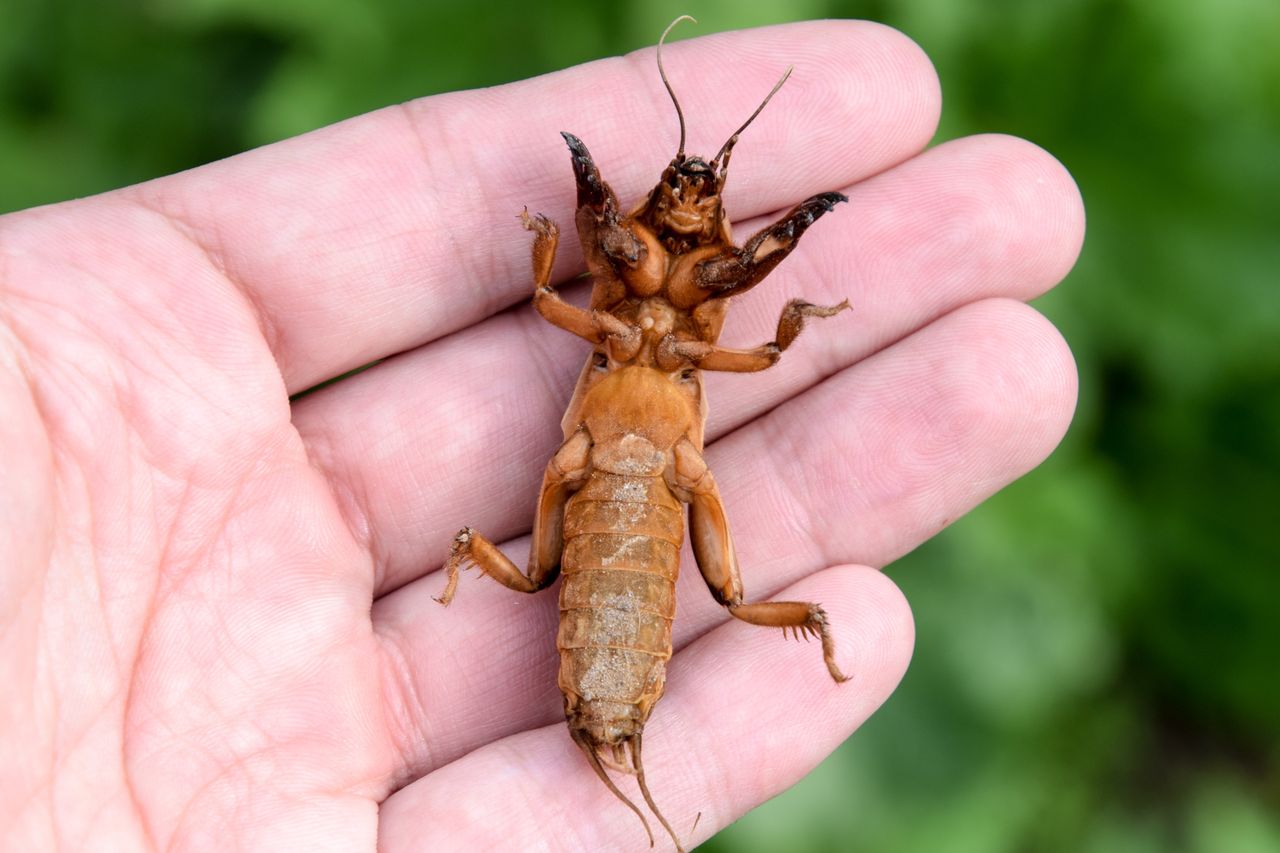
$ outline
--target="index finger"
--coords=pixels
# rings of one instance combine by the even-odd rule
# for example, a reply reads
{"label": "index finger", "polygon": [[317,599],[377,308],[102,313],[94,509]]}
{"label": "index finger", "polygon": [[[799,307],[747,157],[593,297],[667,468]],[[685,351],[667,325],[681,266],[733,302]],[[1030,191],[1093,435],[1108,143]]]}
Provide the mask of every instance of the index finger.
{"label": "index finger", "polygon": [[[558,130],[571,130],[584,139],[625,205],[649,188],[676,148],[677,123],[649,49],[500,87],[436,96],[392,107],[128,191],[175,222],[252,302],[291,392],[463,328],[524,297],[530,290],[528,244],[515,217],[524,205],[566,223],[572,221],[574,186]],[[824,21],[724,33],[664,47],[665,64],[689,122],[689,151],[714,151],[753,109],[788,64],[797,67],[785,90],[755,122],[737,151],[725,205],[734,219],[772,211],[817,191],[850,184],[910,157],[925,145],[935,130],[940,101],[935,71],[916,45],[893,29],[866,22]],[[582,264],[576,241],[564,240],[557,276]]]}

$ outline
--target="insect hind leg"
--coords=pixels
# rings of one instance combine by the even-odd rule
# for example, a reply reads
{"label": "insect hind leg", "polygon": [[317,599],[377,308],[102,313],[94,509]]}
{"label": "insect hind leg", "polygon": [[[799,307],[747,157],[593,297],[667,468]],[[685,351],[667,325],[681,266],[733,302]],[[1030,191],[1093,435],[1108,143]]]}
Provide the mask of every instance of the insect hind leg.
{"label": "insect hind leg", "polygon": [[821,641],[824,661],[832,678],[838,683],[849,680],[849,676],[843,674],[834,659],[834,641],[831,635],[825,611],[816,603],[783,601],[779,602],[763,602],[748,604],[729,604],[727,608],[732,616],[750,624],[768,627],[781,627],[785,636],[789,627],[798,638],[818,637]]}
{"label": "insect hind leg", "polygon": [[777,602],[743,603],[744,591],[736,555],[718,488],[699,451],[686,439],[676,445],[675,452],[674,483],[676,494],[688,502],[690,539],[696,562],[712,594],[734,617],[750,624],[794,630],[797,636],[816,636],[821,640],[824,661],[832,678],[838,683],[849,680],[835,662],[834,647],[825,612],[818,604],[807,602]]}
{"label": "insect hind leg", "polygon": [[509,588],[519,592],[532,593],[543,589],[555,579],[557,573],[547,572],[539,576],[527,576],[489,540],[470,527],[465,527],[455,536],[450,554],[444,566],[447,578],[445,590],[434,600],[446,606],[452,601],[457,587],[460,570],[475,567]]}
{"label": "insect hind leg", "polygon": [[558,577],[563,546],[563,517],[566,502],[571,491],[585,480],[589,472],[592,441],[585,429],[580,429],[568,438],[548,463],[545,469],[535,518],[528,573],[524,573],[489,540],[470,527],[463,528],[455,537],[444,567],[447,579],[445,590],[436,600],[447,607],[455,595],[461,569],[475,567],[512,590],[528,593],[536,592],[550,585]]}

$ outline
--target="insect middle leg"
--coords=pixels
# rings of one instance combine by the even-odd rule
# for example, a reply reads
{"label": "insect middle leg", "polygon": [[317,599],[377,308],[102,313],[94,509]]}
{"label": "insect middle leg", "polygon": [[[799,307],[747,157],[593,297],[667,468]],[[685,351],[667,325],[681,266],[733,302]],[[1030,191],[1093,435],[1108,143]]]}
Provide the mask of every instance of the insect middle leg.
{"label": "insect middle leg", "polygon": [[460,569],[474,565],[486,574],[512,590],[529,593],[536,592],[551,584],[558,575],[563,544],[563,520],[565,504],[571,492],[584,481],[589,473],[591,442],[589,434],[584,429],[576,432],[565,442],[549,462],[545,470],[535,518],[528,570],[525,574],[489,540],[470,527],[464,528],[455,536],[451,551],[444,566],[447,579],[445,590],[436,600],[446,606],[452,601],[457,587]]}
{"label": "insect middle leg", "polygon": [[535,232],[532,254],[535,289],[532,303],[542,317],[554,325],[593,343],[600,343],[606,336],[626,340],[634,337],[636,347],[639,343],[638,331],[634,331],[624,323],[605,311],[584,309],[565,302],[550,282],[559,236],[559,227],[542,213],[531,217],[525,209],[520,216],[525,229]]}
{"label": "insect middle leg", "polygon": [[827,318],[849,308],[847,300],[833,306],[819,306],[801,299],[793,299],[785,306],[779,319],[775,340],[752,349],[732,349],[701,341],[680,341],[672,338],[665,341],[658,354],[660,361],[665,358],[674,365],[680,361],[689,361],[702,370],[734,372],[754,372],[766,369],[777,363],[783,351],[791,345],[803,329],[805,317]]}
{"label": "insect middle leg", "polygon": [[817,636],[821,641],[824,661],[832,678],[837,682],[849,680],[835,663],[834,644],[825,612],[817,603],[795,601],[743,603],[743,587],[735,551],[717,486],[700,453],[686,438],[675,447],[675,491],[688,499],[690,539],[696,562],[714,597],[736,618],[752,624],[793,630],[797,636]]}

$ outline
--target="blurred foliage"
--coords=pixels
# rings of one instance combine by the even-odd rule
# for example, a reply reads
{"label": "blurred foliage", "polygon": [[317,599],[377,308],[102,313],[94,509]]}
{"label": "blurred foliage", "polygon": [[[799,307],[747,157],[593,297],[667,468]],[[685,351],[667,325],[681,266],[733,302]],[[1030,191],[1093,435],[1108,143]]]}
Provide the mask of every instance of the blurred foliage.
{"label": "blurred foliage", "polygon": [[1280,5],[1271,0],[1145,2],[1141,0],[942,0],[590,3],[585,0],[490,1],[481,6],[393,0],[357,4],[333,0],[7,0],[0,35],[0,212],[87,194],[192,166],[393,102],[451,89],[493,84],[648,45],[675,14],[693,12],[703,33],[807,17],[868,17],[903,29],[933,56],[945,88],[942,139],[975,132],[1004,131],[1037,141],[1067,163],[1084,190],[1090,221],[1086,249],[1068,284],[1037,303],[1063,330],[1081,364],[1081,409],[1064,445],[1044,466],[890,569],[913,602],[918,622],[917,656],[901,689],[878,716],[806,781],[719,835],[707,850],[1028,851],[1280,851],[1280,542],[1280,50]]}

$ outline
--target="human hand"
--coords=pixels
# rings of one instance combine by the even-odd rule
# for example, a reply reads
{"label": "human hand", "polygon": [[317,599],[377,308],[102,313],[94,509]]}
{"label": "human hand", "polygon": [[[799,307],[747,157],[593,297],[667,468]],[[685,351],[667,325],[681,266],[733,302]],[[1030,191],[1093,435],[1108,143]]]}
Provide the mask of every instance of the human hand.
{"label": "human hand", "polygon": [[[0,218],[0,517],[0,684],[0,835],[6,848],[335,849],[638,849],[646,840],[635,818],[601,785],[564,729],[555,682],[555,594],[522,597],[491,583],[465,584],[449,611],[430,601],[452,533],[468,522],[524,553],[539,473],[558,441],[561,410],[586,349],[528,309],[528,241],[515,215],[525,206],[571,222],[574,187],[559,129],[585,139],[625,206],[649,188],[673,151],[677,125],[648,51],[511,85],[423,99],[143,186]],[[726,618],[695,572],[684,572],[667,694],[646,728],[646,772],[659,804],[685,842],[705,837],[802,777],[889,696],[911,656],[911,615],[892,582],[876,571],[1039,462],[1063,435],[1074,405],[1074,365],[1059,335],[1022,301],[1051,288],[1074,263],[1084,224],[1071,178],[1040,149],[1003,136],[956,140],[920,154],[935,128],[940,98],[929,62],[902,36],[873,24],[824,22],[731,33],[666,46],[666,64],[689,120],[690,150],[708,153],[746,116],[789,62],[797,72],[739,145],[725,203],[739,235],[810,193],[843,187],[850,196],[759,289],[733,305],[725,342],[766,340],[787,297],[851,301],[854,312],[812,327],[775,369],[753,376],[710,375],[709,461],[723,489],[750,600],[796,598],[826,605],[849,684],[832,684],[817,649]],[[382,357],[377,367],[290,403],[289,395]],[[555,277],[568,278],[582,261],[566,239]]]}

